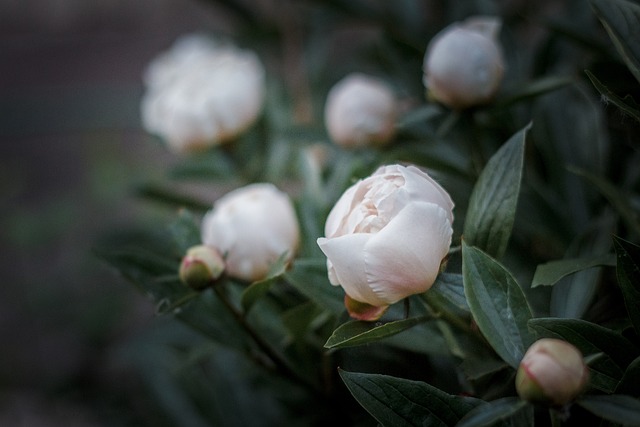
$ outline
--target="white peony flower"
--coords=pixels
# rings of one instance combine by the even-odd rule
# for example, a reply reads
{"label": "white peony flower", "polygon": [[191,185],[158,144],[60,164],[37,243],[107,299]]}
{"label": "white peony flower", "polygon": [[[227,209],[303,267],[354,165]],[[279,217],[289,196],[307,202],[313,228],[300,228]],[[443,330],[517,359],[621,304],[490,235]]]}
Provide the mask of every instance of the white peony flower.
{"label": "white peony flower", "polygon": [[259,183],[246,186],[229,192],[214,203],[213,209],[204,216],[201,230],[203,243],[215,248],[225,257],[226,271],[229,276],[248,281],[255,281],[265,278],[270,268],[279,257],[286,253],[289,261],[293,259],[299,243],[299,225],[293,205],[287,194],[268,183]]}
{"label": "white peony flower", "polygon": [[146,88],[141,107],[143,125],[147,131],[163,138],[174,151],[183,152],[195,150],[224,142],[236,136],[253,124],[261,112],[265,95],[265,70],[258,57],[252,52],[217,42],[202,35],[189,35],[178,39],[170,50],[160,55],[150,63],[143,76]]}
{"label": "white peony flower", "polygon": [[347,295],[355,301],[378,307],[387,306],[413,294],[425,292],[431,287],[439,273],[441,262],[447,256],[451,241],[453,217],[453,203],[447,192],[426,173],[413,166],[390,165],[381,167],[371,176],[356,183],[344,193],[330,212],[325,225],[325,237],[318,239],[318,244],[326,256],[330,283],[343,287]]}
{"label": "white peony flower", "polygon": [[504,72],[504,61],[498,39],[501,22],[498,18],[478,16],[470,18],[461,23],[455,23],[445,28],[432,39],[425,54],[423,70],[424,74],[423,81],[430,97],[453,109],[463,109],[476,105],[485,103],[492,99],[501,84]]}
{"label": "white peony flower", "polygon": [[523,399],[534,402],[550,404],[556,406],[561,406],[570,402],[583,391],[589,380],[589,370],[584,361],[581,352],[573,345],[563,340],[547,338],[543,338],[535,342],[526,352],[520,364],[516,377],[516,388],[518,393]]}
{"label": "white peony flower", "polygon": [[398,108],[394,93],[387,84],[380,80],[363,74],[355,73],[346,77],[334,85],[328,95],[325,107],[325,125],[332,140],[338,145],[349,148],[382,145],[390,141],[395,133],[395,122]]}

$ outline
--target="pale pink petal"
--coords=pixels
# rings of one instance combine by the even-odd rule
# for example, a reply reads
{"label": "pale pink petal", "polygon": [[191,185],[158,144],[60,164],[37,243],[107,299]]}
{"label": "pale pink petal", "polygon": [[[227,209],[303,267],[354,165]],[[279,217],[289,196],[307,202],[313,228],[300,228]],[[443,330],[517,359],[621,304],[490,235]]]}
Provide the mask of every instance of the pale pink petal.
{"label": "pale pink petal", "polygon": [[446,211],[435,203],[416,202],[409,205],[403,210],[382,230],[372,236],[365,246],[365,265],[367,281],[379,301],[383,301],[387,304],[392,304],[410,295],[424,292],[430,288],[439,272],[441,260],[447,255],[451,240],[452,230]]}
{"label": "pale pink petal", "polygon": [[370,288],[367,283],[367,278],[365,273],[364,256],[364,247],[373,235],[365,233],[357,233],[329,239],[325,238],[319,238],[317,242],[320,248],[332,263],[336,278],[345,291],[351,298],[361,302],[373,305],[387,305],[380,300]]}

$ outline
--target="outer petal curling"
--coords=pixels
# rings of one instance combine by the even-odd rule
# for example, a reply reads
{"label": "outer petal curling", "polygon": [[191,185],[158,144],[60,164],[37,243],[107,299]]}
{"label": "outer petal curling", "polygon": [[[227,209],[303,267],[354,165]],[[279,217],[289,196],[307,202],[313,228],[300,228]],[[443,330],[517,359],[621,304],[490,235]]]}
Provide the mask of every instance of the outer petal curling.
{"label": "outer petal curling", "polygon": [[411,203],[383,229],[371,237],[365,248],[364,258],[367,282],[376,296],[376,301],[364,301],[374,305],[392,304],[410,295],[427,291],[434,282],[439,272],[441,260],[446,256],[452,235],[452,229],[445,210],[434,203]]}

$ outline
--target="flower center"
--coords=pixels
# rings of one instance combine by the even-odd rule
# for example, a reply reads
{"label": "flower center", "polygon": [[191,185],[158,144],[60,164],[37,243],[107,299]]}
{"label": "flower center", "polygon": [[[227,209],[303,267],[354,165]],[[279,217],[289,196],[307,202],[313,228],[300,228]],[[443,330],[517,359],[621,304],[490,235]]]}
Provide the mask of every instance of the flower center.
{"label": "flower center", "polygon": [[362,199],[358,205],[354,207],[350,215],[355,221],[354,233],[376,233],[386,226],[396,213],[396,194],[399,188],[403,186],[405,182],[404,178],[400,175],[394,175],[390,174],[373,180],[365,187],[366,191]]}

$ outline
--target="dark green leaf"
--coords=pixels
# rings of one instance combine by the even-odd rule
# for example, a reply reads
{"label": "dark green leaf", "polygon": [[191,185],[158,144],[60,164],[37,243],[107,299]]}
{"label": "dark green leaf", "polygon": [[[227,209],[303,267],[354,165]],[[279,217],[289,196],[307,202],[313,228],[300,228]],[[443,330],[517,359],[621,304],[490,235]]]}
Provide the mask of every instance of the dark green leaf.
{"label": "dark green leaf", "polygon": [[640,400],[630,396],[617,394],[619,395],[590,395],[580,398],[577,402],[579,405],[601,418],[628,426],[640,426]]}
{"label": "dark green leaf", "polygon": [[335,314],[339,314],[344,312],[344,293],[340,287],[331,285],[328,279],[325,259],[296,259],[292,269],[285,273],[284,278],[290,284],[301,293],[319,305]]}
{"label": "dark green leaf", "polygon": [[185,209],[180,209],[178,216],[169,227],[175,243],[177,247],[178,252],[182,254],[186,253],[188,249],[201,243],[200,228],[195,216],[189,211]]}
{"label": "dark green leaf", "polygon": [[465,294],[473,316],[480,330],[496,352],[512,367],[517,368],[526,350],[532,342],[533,338],[526,323],[532,318],[531,310],[523,292],[513,276],[498,262],[477,248],[469,246],[463,241],[462,255],[463,263],[462,268]]}
{"label": "dark green leaf", "polygon": [[638,217],[638,213],[631,204],[629,196],[620,189],[602,177],[595,175],[583,169],[572,167],[567,168],[572,172],[585,178],[598,189],[603,196],[608,199],[610,203],[626,223],[635,233],[640,234],[640,221]]}
{"label": "dark green leaf", "polygon": [[625,113],[640,121],[640,107],[629,94],[623,98],[622,98],[610,90],[590,72],[587,69],[585,72],[594,86],[601,94],[605,102],[611,102],[619,108]]}
{"label": "dark green leaf", "polygon": [[325,348],[341,348],[362,345],[372,343],[401,332],[416,325],[429,320],[429,317],[416,317],[379,324],[381,322],[350,321],[338,327],[329,338],[325,344]]}
{"label": "dark green leaf", "polygon": [[152,296],[156,302],[163,301],[167,302],[177,300],[191,291],[180,282],[178,275],[179,261],[161,256],[152,252],[141,249],[121,249],[123,250],[103,251],[97,254],[112,266],[125,278],[131,282],[144,293]]}
{"label": "dark green leaf", "polygon": [[520,87],[514,89],[495,101],[495,107],[502,108],[511,105],[515,103],[540,96],[552,91],[559,89],[567,85],[574,83],[574,79],[569,77],[549,76],[551,77],[544,77],[534,81],[528,82]]}
{"label": "dark green leaf", "polygon": [[639,384],[640,386],[640,355],[627,367],[624,373],[623,377],[615,391],[618,394],[628,394],[637,396],[640,395]]}
{"label": "dark green leaf", "polygon": [[273,283],[285,273],[288,263],[287,253],[283,253],[271,267],[269,272],[266,278],[262,280],[254,282],[244,290],[241,296],[241,303],[245,312],[248,312],[255,303],[262,297],[267,294]]}
{"label": "dark green leaf", "polygon": [[236,171],[232,161],[227,154],[222,151],[218,146],[197,155],[187,156],[178,164],[169,171],[169,177],[176,179],[188,179],[207,180],[211,179],[224,180],[228,180],[234,178]]}
{"label": "dark green leaf", "polygon": [[339,370],[341,377],[351,393],[356,399],[382,426],[400,427],[405,426],[437,427],[454,426],[468,412],[482,403],[479,399],[450,395],[426,383],[376,374],[353,373]]}
{"label": "dark green leaf", "polygon": [[630,364],[638,350],[633,344],[619,333],[593,323],[577,319],[539,318],[530,320],[529,325],[540,337],[559,338],[571,343],[579,349],[585,357],[597,353],[604,353],[601,357],[593,361],[590,366],[591,372],[591,386],[612,394],[623,375],[625,367]]}
{"label": "dark green leaf", "polygon": [[491,157],[480,176],[472,192],[464,225],[464,238],[469,245],[476,246],[495,258],[499,258],[504,254],[512,231],[520,188],[523,165],[525,138],[530,125],[528,125],[513,136]]}
{"label": "dark green leaf", "polygon": [[311,324],[323,313],[327,313],[317,306],[314,302],[309,301],[307,302],[296,306],[283,313],[282,318],[283,325],[292,336],[294,340],[301,340],[307,332],[313,325]]}
{"label": "dark green leaf", "polygon": [[613,254],[606,254],[590,257],[566,259],[551,261],[537,266],[533,279],[531,287],[534,288],[540,286],[551,286],[566,276],[582,270],[598,266],[611,266],[615,265],[615,258]]}
{"label": "dark green leaf", "polygon": [[450,305],[464,311],[469,311],[469,308],[464,291],[463,277],[461,274],[447,273],[442,273],[437,277],[436,281],[429,291],[431,298],[435,298],[439,301],[445,301]]}
{"label": "dark green leaf", "polygon": [[211,209],[211,204],[183,194],[177,190],[166,187],[156,184],[146,184],[138,187],[136,192],[139,196],[161,203],[174,207],[178,207],[190,209],[197,211],[205,211]]}
{"label": "dark green leaf", "polygon": [[614,245],[617,257],[617,274],[618,282],[622,292],[627,310],[631,321],[637,334],[640,334],[640,247],[622,239],[614,236]]}
{"label": "dark green leaf", "polygon": [[637,31],[640,26],[640,5],[627,0],[590,0],[596,14],[606,30],[626,65],[640,83],[640,32]]}
{"label": "dark green leaf", "polygon": [[[456,427],[481,427],[493,425],[500,421],[505,421],[517,414],[522,410],[530,406],[527,402],[515,397],[506,397],[478,406],[467,414]],[[534,423],[530,422],[528,424],[532,425]]]}
{"label": "dark green leaf", "polygon": [[188,306],[178,310],[175,314],[177,318],[192,328],[213,341],[235,349],[245,351],[247,347],[248,337],[235,318],[224,305],[213,293],[210,288],[200,294],[200,297],[191,302]]}

